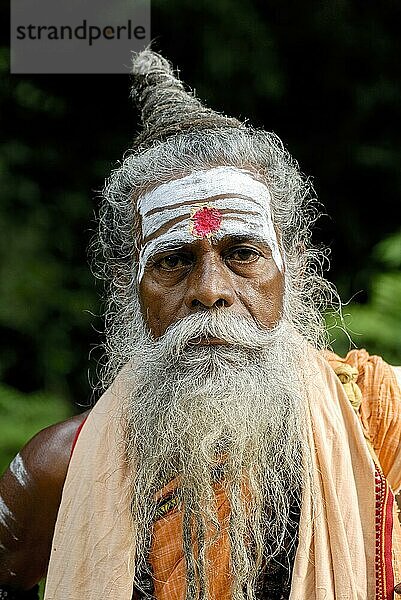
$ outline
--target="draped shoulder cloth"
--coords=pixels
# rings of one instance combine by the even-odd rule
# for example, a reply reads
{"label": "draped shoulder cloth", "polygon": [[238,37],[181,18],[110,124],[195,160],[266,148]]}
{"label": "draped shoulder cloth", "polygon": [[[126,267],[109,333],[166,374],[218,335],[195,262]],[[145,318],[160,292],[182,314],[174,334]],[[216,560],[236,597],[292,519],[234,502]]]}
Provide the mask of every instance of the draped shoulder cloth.
{"label": "draped shoulder cloth", "polygon": [[[307,359],[316,365],[314,380],[305,381],[305,399],[309,416],[308,435],[313,464],[313,497],[307,492],[303,494],[299,531],[299,542],[292,575],[291,600],[391,600],[394,596],[394,585],[401,581],[400,568],[399,523],[395,510],[394,493],[401,487],[401,394],[392,369],[377,357],[371,357],[364,350],[351,352],[344,360],[331,353],[320,354],[308,347]],[[55,529],[44,600],[96,600],[103,598],[131,600],[135,567],[134,526],[131,518],[128,467],[125,461],[121,412],[121,391],[118,378],[93,409],[81,432],[70,463]],[[166,572],[165,564],[154,562],[155,594],[157,600],[185,600],[185,579],[180,536],[180,515],[176,513],[173,521],[177,529],[172,536],[164,520],[153,532],[152,553],[164,547],[175,556],[175,565],[180,567]],[[229,600],[229,579],[223,566],[210,574],[214,600]],[[218,555],[223,562],[229,562],[229,541],[226,535],[221,541]],[[224,516],[229,509],[223,497],[218,506]]]}

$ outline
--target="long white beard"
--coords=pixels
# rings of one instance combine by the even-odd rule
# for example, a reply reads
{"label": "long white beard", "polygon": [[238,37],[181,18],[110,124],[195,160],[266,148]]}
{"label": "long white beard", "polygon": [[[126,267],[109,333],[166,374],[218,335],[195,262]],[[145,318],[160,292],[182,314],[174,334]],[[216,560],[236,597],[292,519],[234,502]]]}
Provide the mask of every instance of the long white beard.
{"label": "long white beard", "polygon": [[[172,326],[160,340],[152,341],[144,329],[138,338],[131,372],[136,382],[128,398],[125,413],[127,421],[126,451],[133,466],[133,515],[137,529],[136,550],[138,571],[145,569],[149,550],[149,534],[156,510],[155,493],[176,475],[180,475],[180,497],[184,513],[184,553],[187,566],[187,599],[196,598],[200,587],[202,599],[208,599],[207,531],[219,529],[214,499],[213,476],[217,464],[223,462],[223,483],[230,503],[231,515],[229,529],[231,544],[233,583],[232,600],[254,599],[256,583],[262,567],[282,551],[290,518],[289,511],[294,497],[300,497],[305,474],[305,457],[308,451],[304,432],[304,406],[298,373],[302,343],[284,322],[270,332],[260,329],[253,321],[217,311],[193,314]],[[226,346],[190,345],[199,336],[219,338],[227,342]],[[245,475],[249,491],[246,501],[241,490]],[[194,535],[199,549],[196,559],[193,550]],[[190,574],[197,571],[198,581]]]}

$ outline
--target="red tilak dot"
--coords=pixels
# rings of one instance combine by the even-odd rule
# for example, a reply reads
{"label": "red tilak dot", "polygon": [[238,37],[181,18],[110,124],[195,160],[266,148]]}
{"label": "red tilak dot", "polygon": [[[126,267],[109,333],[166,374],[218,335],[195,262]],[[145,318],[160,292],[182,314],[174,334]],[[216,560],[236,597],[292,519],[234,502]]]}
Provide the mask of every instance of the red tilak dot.
{"label": "red tilak dot", "polygon": [[200,238],[204,238],[216,232],[220,229],[222,218],[221,212],[217,209],[205,206],[196,211],[192,216],[192,226],[191,231],[193,235]]}

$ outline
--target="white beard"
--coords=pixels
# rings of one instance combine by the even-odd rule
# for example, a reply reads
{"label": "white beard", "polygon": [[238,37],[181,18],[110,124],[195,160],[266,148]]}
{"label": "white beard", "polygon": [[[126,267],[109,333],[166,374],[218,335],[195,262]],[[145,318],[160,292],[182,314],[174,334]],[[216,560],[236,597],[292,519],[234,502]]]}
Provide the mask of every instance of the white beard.
{"label": "white beard", "polygon": [[[284,322],[271,331],[262,330],[251,320],[213,311],[192,315],[170,328],[162,338],[152,341],[143,328],[136,344],[133,363],[131,389],[125,408],[127,423],[126,448],[128,459],[133,465],[133,513],[137,528],[136,551],[139,571],[145,569],[149,548],[149,534],[156,510],[154,495],[170,480],[180,474],[180,499],[184,508],[184,552],[188,574],[198,570],[198,585],[190,574],[187,578],[187,600],[195,598],[200,585],[202,600],[208,599],[208,572],[205,564],[206,532],[218,526],[213,487],[213,467],[223,460],[223,483],[230,503],[231,515],[229,530],[234,578],[232,600],[254,599],[256,583],[261,567],[282,551],[294,496],[299,499],[305,477],[305,458],[307,451],[299,362],[302,342]],[[201,335],[226,340],[227,346],[191,346],[190,342]],[[245,473],[250,494],[245,503],[241,489]],[[199,556],[195,559],[193,551],[193,535],[198,542]],[[186,515],[194,515],[190,533]]]}

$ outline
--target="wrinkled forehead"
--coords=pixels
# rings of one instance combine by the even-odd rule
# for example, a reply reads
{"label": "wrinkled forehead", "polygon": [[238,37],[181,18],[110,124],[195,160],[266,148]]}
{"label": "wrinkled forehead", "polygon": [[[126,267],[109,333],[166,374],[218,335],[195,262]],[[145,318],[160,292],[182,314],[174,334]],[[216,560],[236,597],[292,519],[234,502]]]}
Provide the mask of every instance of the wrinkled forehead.
{"label": "wrinkled forehead", "polygon": [[283,265],[271,214],[271,197],[267,186],[256,179],[251,172],[233,167],[217,167],[202,171],[196,171],[186,176],[161,185],[139,198],[137,206],[141,219],[143,244],[140,251],[138,277],[140,282],[148,260],[157,253],[205,238],[217,240],[230,235],[255,237],[269,245],[278,268],[282,271]]}

